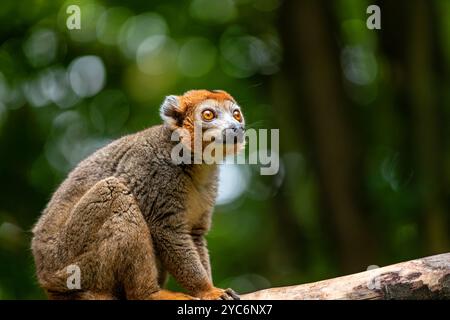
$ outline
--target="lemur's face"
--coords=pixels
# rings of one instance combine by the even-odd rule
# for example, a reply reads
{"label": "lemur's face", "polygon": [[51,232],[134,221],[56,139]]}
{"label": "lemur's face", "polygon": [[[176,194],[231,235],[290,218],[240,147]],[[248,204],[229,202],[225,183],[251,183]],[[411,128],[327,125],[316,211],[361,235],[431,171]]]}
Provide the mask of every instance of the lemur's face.
{"label": "lemur's face", "polygon": [[228,100],[220,101],[212,99],[208,99],[199,104],[195,109],[194,116],[198,124],[201,125],[203,133],[203,141],[208,142],[213,142],[216,144],[221,144],[226,146],[226,154],[237,152],[240,147],[241,149],[244,139],[244,134],[245,122],[240,108],[235,101]]}
{"label": "lemur's face", "polygon": [[244,117],[239,106],[231,95],[223,91],[193,90],[186,93],[182,96],[171,96],[167,97],[161,108],[161,114],[164,121],[172,130],[183,129],[187,132],[189,137],[182,137],[182,141],[193,150],[195,142],[201,140],[202,150],[208,147],[214,147],[216,151],[224,155],[229,155],[239,152],[245,145],[244,137],[245,125]]}

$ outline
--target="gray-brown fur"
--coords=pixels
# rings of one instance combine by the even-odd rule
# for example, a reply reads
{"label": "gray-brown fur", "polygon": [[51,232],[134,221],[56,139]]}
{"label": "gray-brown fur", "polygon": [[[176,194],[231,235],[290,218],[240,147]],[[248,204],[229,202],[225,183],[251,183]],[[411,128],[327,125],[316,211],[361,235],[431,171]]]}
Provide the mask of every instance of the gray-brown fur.
{"label": "gray-brown fur", "polygon": [[[204,236],[210,228],[213,208],[217,192],[218,170],[217,165],[195,164],[185,164],[177,165],[172,162],[170,154],[175,142],[170,141],[173,128],[164,124],[119,139],[94,153],[78,165],[56,191],[33,230],[32,248],[39,283],[48,293],[50,298],[61,299],[190,299],[194,297],[205,299],[232,299],[237,297],[231,289],[224,290],[213,287],[208,253]],[[77,265],[81,271],[81,290],[72,290],[67,287],[68,265]],[[168,272],[188,291],[189,295],[170,292],[162,289]]]}

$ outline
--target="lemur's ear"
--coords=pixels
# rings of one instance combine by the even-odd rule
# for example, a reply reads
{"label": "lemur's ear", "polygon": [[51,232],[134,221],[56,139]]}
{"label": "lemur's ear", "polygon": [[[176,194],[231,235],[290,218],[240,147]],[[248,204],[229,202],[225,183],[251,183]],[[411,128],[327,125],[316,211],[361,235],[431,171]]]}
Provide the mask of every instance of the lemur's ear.
{"label": "lemur's ear", "polygon": [[178,97],[174,95],[169,95],[171,96],[167,96],[161,106],[160,110],[160,114],[162,119],[169,127],[174,128],[179,127],[181,124],[181,118],[182,114],[179,108],[179,101]]}

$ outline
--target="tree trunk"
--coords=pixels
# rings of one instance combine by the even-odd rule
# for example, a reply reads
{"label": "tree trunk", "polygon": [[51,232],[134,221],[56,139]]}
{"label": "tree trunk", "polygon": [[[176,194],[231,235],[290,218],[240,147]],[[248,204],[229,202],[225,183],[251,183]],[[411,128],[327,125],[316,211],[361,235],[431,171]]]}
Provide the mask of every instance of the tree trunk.
{"label": "tree trunk", "polygon": [[350,275],[308,284],[267,289],[240,296],[244,300],[302,300],[307,299],[330,300],[339,299],[362,300],[399,299],[450,299],[450,252],[420,259],[409,261]]}
{"label": "tree trunk", "polygon": [[297,1],[285,1],[281,10],[280,27],[282,41],[285,45],[284,58],[284,65],[282,69],[282,76],[287,89],[282,99],[292,102],[284,108],[277,108],[288,119],[295,119],[297,132],[292,132],[289,137],[294,141],[298,141],[303,129],[312,154],[309,159],[315,168],[319,179],[319,193],[321,198],[319,202],[322,206],[324,225],[331,226],[340,266],[344,272],[353,272],[375,260],[376,252],[376,241],[370,226],[363,202],[364,197],[361,191],[364,187],[360,185],[361,170],[360,165],[360,147],[357,141],[358,134],[354,131],[349,114],[350,110],[344,97],[340,74],[339,51],[333,41],[333,30],[327,17],[325,7],[320,1],[313,0]]}

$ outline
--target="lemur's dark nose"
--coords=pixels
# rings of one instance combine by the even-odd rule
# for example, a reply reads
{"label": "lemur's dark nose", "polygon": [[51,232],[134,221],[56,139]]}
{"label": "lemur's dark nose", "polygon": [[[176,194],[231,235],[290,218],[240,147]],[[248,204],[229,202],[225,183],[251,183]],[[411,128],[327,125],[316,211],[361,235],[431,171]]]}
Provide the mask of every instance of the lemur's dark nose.
{"label": "lemur's dark nose", "polygon": [[234,143],[242,142],[243,140],[244,133],[244,129],[242,125],[240,124],[236,124],[232,123],[228,128],[223,131],[223,142],[226,143]]}
{"label": "lemur's dark nose", "polygon": [[243,131],[244,129],[242,125],[233,123],[233,124],[230,125],[229,129],[232,130],[233,133],[238,133],[238,131]]}

